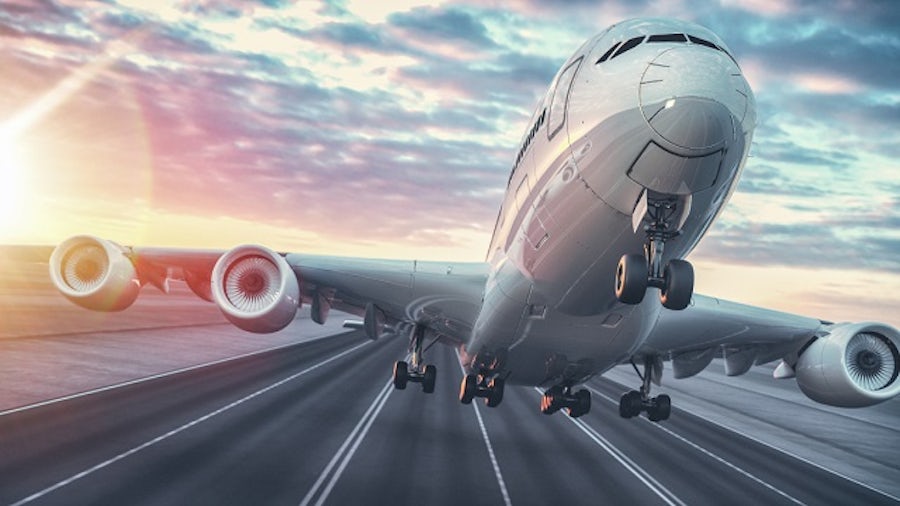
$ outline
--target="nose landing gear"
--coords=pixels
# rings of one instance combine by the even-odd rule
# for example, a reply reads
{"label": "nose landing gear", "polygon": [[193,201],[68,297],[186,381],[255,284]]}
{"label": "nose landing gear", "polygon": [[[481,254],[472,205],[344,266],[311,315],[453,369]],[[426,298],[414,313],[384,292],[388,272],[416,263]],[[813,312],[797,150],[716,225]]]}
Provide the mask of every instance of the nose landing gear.
{"label": "nose landing gear", "polygon": [[662,260],[666,242],[680,234],[677,223],[673,223],[678,214],[677,210],[678,202],[670,200],[653,200],[647,202],[647,223],[644,228],[647,238],[644,248],[644,255],[636,254],[626,254],[621,257],[617,267],[615,283],[615,293],[619,301],[628,304],[637,304],[642,301],[648,287],[660,288],[660,299],[664,307],[675,310],[682,310],[688,306],[693,294],[694,276],[693,267],[689,262],[679,259],[669,260],[663,267]]}

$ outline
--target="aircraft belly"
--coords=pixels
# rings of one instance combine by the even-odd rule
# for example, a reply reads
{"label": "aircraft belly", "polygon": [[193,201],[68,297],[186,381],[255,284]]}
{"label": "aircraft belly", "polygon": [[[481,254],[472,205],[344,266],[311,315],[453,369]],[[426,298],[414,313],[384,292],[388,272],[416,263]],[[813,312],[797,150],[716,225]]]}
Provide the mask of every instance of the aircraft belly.
{"label": "aircraft belly", "polygon": [[[577,363],[582,369],[580,374],[586,377],[606,370],[630,356],[642,345],[659,314],[661,307],[657,297],[647,297],[643,303],[633,306],[610,301],[603,310],[591,315],[571,315],[547,305],[530,280],[516,268],[511,261],[501,266],[488,286],[482,309],[465,352],[470,357],[482,352],[496,353],[501,350],[508,351],[505,369],[511,373],[510,382],[535,385],[546,381],[548,374],[547,365],[549,361]],[[586,300],[594,296],[605,300],[604,291],[612,292],[612,282],[605,289],[600,286],[592,287],[593,295],[585,295]]]}
{"label": "aircraft belly", "polygon": [[648,298],[642,304],[634,306],[620,306],[604,314],[586,317],[574,317],[560,313],[550,313],[544,319],[523,318],[520,335],[509,350],[506,368],[510,374],[508,380],[515,384],[538,385],[547,384],[560,379],[547,367],[554,362],[578,366],[584,378],[604,372],[631,356],[644,342],[658,317],[660,306],[657,300]]}

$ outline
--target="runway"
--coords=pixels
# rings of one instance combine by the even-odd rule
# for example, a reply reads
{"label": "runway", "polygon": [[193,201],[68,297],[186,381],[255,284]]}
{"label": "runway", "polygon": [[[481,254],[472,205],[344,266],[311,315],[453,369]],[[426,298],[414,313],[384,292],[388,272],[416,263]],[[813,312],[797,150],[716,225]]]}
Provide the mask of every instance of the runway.
{"label": "runway", "polygon": [[493,410],[478,402],[466,407],[455,398],[462,374],[453,350],[436,346],[427,357],[439,370],[436,392],[427,396],[414,384],[399,392],[389,386],[390,363],[406,355],[406,339],[392,338],[371,342],[354,331],[82,395],[62,401],[0,415],[0,504],[488,504],[898,504],[898,500],[677,408],[665,424],[620,419],[614,404],[624,387],[606,378],[590,381],[595,408],[577,421],[561,413],[548,417],[538,412],[539,392],[529,387],[508,387],[502,406]]}

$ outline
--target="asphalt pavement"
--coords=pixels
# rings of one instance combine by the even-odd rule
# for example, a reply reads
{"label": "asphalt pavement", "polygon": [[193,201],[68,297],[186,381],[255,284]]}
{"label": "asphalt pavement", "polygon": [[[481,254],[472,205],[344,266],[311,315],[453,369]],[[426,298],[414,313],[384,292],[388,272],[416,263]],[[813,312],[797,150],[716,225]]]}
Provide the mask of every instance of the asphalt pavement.
{"label": "asphalt pavement", "polygon": [[624,386],[609,379],[591,380],[594,409],[579,420],[562,414],[542,415],[538,409],[540,392],[530,387],[508,386],[502,406],[492,410],[479,401],[461,406],[456,397],[462,375],[454,350],[438,346],[426,357],[439,368],[436,392],[428,396],[416,383],[399,392],[389,382],[392,362],[407,355],[405,338],[387,338],[372,343],[354,331],[135,381],[70,396],[62,400],[0,413],[0,504],[447,504],[898,504],[897,500],[866,483],[850,479],[679,407],[677,395],[671,419],[661,424],[619,418],[615,403]]}

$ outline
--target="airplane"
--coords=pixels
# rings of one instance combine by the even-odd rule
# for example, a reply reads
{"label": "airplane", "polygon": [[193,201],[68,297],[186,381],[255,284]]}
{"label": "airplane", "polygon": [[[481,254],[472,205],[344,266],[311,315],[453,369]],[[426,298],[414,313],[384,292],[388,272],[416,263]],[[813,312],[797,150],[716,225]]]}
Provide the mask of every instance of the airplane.
{"label": "airplane", "polygon": [[324,323],[331,309],[355,314],[363,320],[350,323],[375,340],[389,331],[410,335],[410,359],[395,362],[392,381],[398,390],[418,382],[425,393],[433,393],[438,372],[423,356],[436,342],[456,348],[465,372],[458,399],[465,405],[480,397],[491,408],[501,404],[506,383],[542,387],[541,412],[581,417],[591,411],[590,391],[576,387],[622,363],[633,365],[640,385],[620,398],[619,414],[628,419],[644,414],[656,423],[670,418],[671,398],[664,394],[652,396],[652,386],[661,386],[666,361],[675,379],[693,376],[721,356],[728,376],[744,375],[752,366],[778,361],[774,378],[795,378],[801,391],[816,402],[845,407],[870,406],[900,394],[900,331],[877,322],[837,323],[750,306],[693,293],[694,269],[685,259],[709,229],[734,191],[745,164],[757,119],[754,95],[731,51],[717,35],[698,24],[670,19],[634,19],[615,24],[585,42],[562,66],[532,115],[516,154],[485,262],[466,263],[363,259],[279,253],[260,245],[244,245],[225,251],[122,246],[112,241],[87,235],[68,238],[51,254],[50,275],[57,289],[72,302],[91,310],[116,311],[129,307],[147,283],[167,292],[169,279],[183,280],[197,296],[216,304],[231,323],[248,332],[271,333],[287,327],[302,304],[309,304],[312,321]]}

